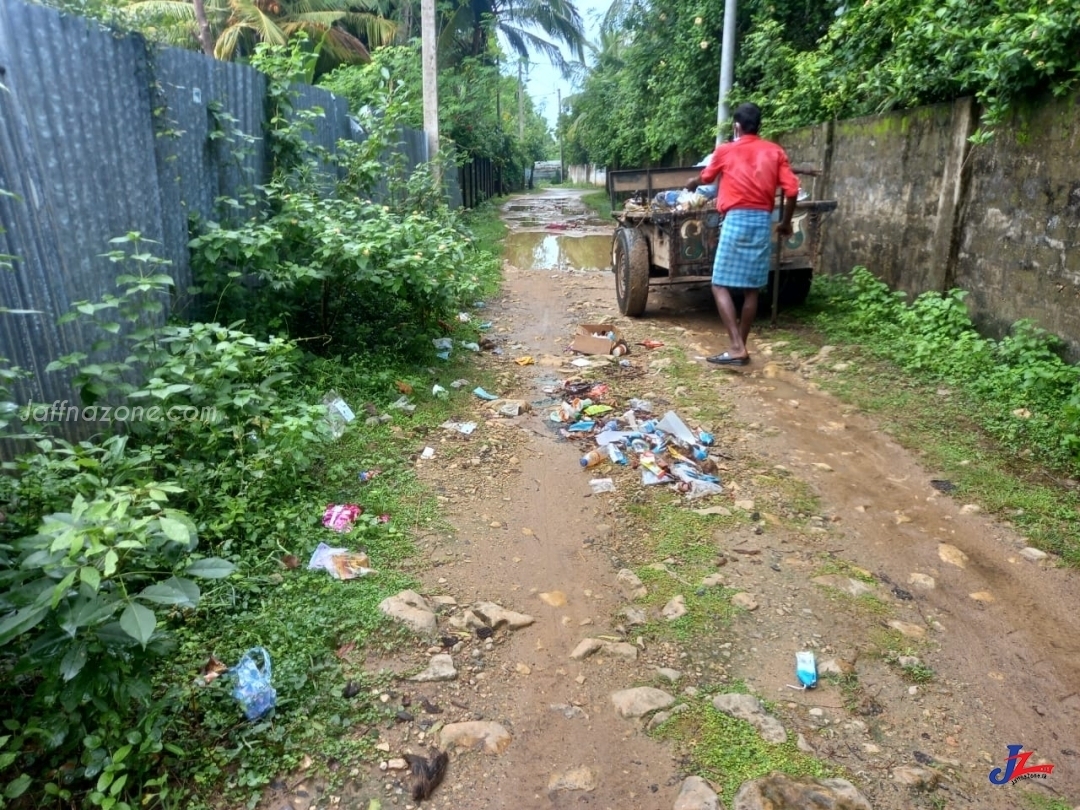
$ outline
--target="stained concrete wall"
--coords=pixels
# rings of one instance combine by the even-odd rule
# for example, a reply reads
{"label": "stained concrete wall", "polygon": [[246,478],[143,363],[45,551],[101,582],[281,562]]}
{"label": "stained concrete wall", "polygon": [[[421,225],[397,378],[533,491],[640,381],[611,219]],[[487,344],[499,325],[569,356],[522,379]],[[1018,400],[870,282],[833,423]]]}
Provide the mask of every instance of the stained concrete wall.
{"label": "stained concrete wall", "polygon": [[969,141],[978,124],[979,109],[971,99],[857,119],[839,121],[786,133],[779,138],[794,165],[809,164],[824,170],[814,189],[817,198],[838,200],[838,208],[826,222],[820,270],[835,274],[863,264],[892,286],[912,294],[958,287],[968,290],[972,315],[992,333],[1003,334],[1014,321],[1026,317],[1064,338],[1074,359],[1080,357],[1080,159],[1080,96],[1047,100],[1014,114],[989,143],[974,145]]}

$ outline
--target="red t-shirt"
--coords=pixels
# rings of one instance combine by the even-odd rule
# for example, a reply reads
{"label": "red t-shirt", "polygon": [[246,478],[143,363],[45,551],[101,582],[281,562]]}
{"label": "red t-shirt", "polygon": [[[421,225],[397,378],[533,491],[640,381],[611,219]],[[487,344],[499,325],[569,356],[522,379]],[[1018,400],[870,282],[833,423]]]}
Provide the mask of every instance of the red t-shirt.
{"label": "red t-shirt", "polygon": [[756,135],[743,135],[738,140],[719,145],[700,175],[701,182],[707,184],[721,177],[716,209],[723,213],[733,209],[774,210],[776,190],[780,186],[788,198],[794,198],[799,192],[799,182],[791,169],[787,155],[779,145],[762,139]]}

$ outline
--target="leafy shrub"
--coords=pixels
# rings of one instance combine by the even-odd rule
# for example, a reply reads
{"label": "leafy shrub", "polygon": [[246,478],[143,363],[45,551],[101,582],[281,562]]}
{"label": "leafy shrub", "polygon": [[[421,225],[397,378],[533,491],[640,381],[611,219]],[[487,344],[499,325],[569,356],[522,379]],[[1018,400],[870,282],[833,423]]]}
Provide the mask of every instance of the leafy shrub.
{"label": "leafy shrub", "polygon": [[978,405],[974,417],[994,436],[1013,448],[1035,451],[1047,462],[1074,470],[1080,469],[1080,367],[1066,362],[1060,356],[1062,341],[1026,320],[1018,321],[1007,336],[997,341],[979,335],[964,305],[965,291],[953,289],[946,294],[924,293],[908,306],[903,293],[893,292],[864,267],[856,267],[848,277],[829,277],[814,281],[828,301],[827,310],[817,316],[821,322],[863,339],[871,350],[907,369],[924,373],[934,380],[964,388]]}

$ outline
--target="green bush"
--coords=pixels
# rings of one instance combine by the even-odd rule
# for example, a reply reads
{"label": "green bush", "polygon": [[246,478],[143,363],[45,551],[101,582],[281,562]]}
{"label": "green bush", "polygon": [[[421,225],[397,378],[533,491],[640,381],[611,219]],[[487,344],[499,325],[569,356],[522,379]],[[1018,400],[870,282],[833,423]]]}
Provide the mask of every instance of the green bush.
{"label": "green bush", "polygon": [[1035,453],[1046,462],[1073,471],[1080,469],[1080,368],[1060,358],[1061,340],[1025,320],[1015,323],[1010,334],[998,341],[979,335],[964,304],[965,291],[953,289],[946,294],[924,293],[908,305],[905,293],[893,292],[864,267],[856,267],[848,277],[826,277],[814,280],[819,292],[828,300],[825,309],[815,317],[826,327],[840,330],[865,343],[872,351],[911,371],[918,371],[939,382],[961,388],[969,394],[977,410],[973,415],[986,430],[1010,447]]}

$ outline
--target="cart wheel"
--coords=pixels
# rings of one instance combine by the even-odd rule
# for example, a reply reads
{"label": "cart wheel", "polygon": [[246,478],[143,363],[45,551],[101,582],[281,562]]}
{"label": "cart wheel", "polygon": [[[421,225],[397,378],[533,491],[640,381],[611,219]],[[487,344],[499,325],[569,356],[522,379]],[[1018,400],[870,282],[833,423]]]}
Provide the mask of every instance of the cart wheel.
{"label": "cart wheel", "polygon": [[616,290],[619,309],[622,314],[632,317],[639,317],[645,312],[649,290],[649,252],[647,240],[634,229],[620,227],[615,234],[613,250],[613,259],[616,278]]}

